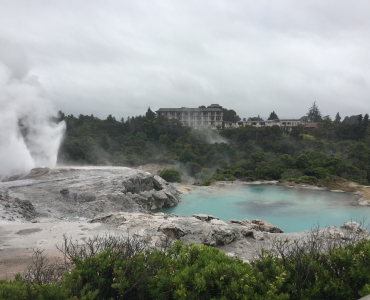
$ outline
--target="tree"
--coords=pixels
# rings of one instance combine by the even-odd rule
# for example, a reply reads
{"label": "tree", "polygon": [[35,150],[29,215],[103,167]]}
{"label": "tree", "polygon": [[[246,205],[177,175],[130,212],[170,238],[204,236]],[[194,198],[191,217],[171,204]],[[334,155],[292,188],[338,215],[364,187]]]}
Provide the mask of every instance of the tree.
{"label": "tree", "polygon": [[349,117],[347,116],[345,117],[342,123],[350,125],[354,125],[358,124],[358,116],[354,115]]}
{"label": "tree", "polygon": [[151,120],[155,119],[156,114],[149,108],[151,107],[148,107],[148,109],[146,113],[146,116],[147,120]]}
{"label": "tree", "polygon": [[234,110],[229,110],[225,108],[222,108],[223,114],[223,120],[226,121],[233,122],[237,122],[241,120],[241,119],[236,113]]}
{"label": "tree", "polygon": [[[115,116],[114,118],[111,114],[109,114],[106,120],[108,122],[112,123],[116,122]],[[79,117],[81,120],[81,116],[80,118],[81,114]],[[83,119],[83,116],[82,117]]]}
{"label": "tree", "polygon": [[268,120],[275,120],[279,119],[276,113],[274,111],[272,112],[271,112],[269,117]]}
{"label": "tree", "polygon": [[367,128],[369,124],[369,115],[367,114],[366,113],[363,120],[363,124],[362,124],[364,128],[365,133],[366,135]]}
{"label": "tree", "polygon": [[312,106],[309,110],[307,114],[307,118],[308,122],[318,122],[322,120],[322,116],[320,110],[319,111],[317,104],[316,106],[316,102],[314,102]]}
{"label": "tree", "polygon": [[189,162],[194,161],[196,160],[196,156],[192,151],[192,150],[188,148],[184,148],[181,152],[179,156],[179,158],[180,162],[185,163]]}
{"label": "tree", "polygon": [[366,136],[367,132],[367,128],[369,124],[369,117],[367,113],[363,118],[361,113],[359,116],[358,114],[358,125],[356,126],[357,128],[355,129],[357,133],[358,137],[358,139],[362,139]]}
{"label": "tree", "polygon": [[357,122],[358,120],[358,125],[361,126],[363,121],[363,117],[361,113],[359,116],[358,114]]}
{"label": "tree", "polygon": [[250,117],[249,116],[248,121],[263,121],[263,120],[259,115],[256,117]]}
{"label": "tree", "polygon": [[337,112],[334,122],[334,123],[338,125],[339,124],[341,120],[341,115],[340,117],[339,112]]}
{"label": "tree", "polygon": [[61,121],[65,119],[66,117],[64,113],[60,110],[58,112],[58,117],[59,121]]}

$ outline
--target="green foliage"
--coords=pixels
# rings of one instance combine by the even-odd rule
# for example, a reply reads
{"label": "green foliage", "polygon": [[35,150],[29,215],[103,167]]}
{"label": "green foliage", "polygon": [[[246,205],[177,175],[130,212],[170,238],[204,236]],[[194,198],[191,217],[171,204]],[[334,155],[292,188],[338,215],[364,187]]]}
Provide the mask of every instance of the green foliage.
{"label": "green foliage", "polygon": [[[204,129],[192,130],[183,126],[176,120],[171,120],[161,117],[156,118],[149,108],[145,116],[131,117],[118,121],[110,114],[104,121],[92,116],[79,115],[76,119],[73,115],[66,116],[63,112],[59,112],[59,119],[63,119],[67,124],[67,132],[60,149],[58,163],[133,166],[149,163],[176,163],[190,175],[207,184],[215,180],[247,180],[270,179],[297,180],[324,183],[331,180],[332,176],[337,176],[363,184],[370,184],[370,137],[368,133],[368,116],[355,116],[353,124],[331,122],[329,117],[324,117],[317,129],[309,130],[302,125],[293,128],[290,133],[276,126],[261,128],[252,126],[214,131]],[[313,153],[319,153],[321,157],[316,157]],[[298,179],[303,176],[315,177],[316,179],[305,177]],[[214,141],[229,141],[218,143]],[[296,174],[291,173],[296,168]],[[213,171],[204,172],[205,169]],[[314,102],[313,108],[317,107]]]}
{"label": "green foliage", "polygon": [[178,170],[173,169],[169,168],[165,169],[164,169],[159,172],[159,176],[163,178],[165,180],[169,182],[181,182],[181,176]]}
{"label": "green foliage", "polygon": [[159,138],[159,143],[164,145],[169,146],[171,145],[171,140],[167,137],[169,136],[161,134]]}
{"label": "green foliage", "polygon": [[263,121],[263,120],[259,115],[256,117],[250,117],[249,116],[248,121]]}
{"label": "green foliage", "polygon": [[263,161],[264,161],[265,157],[265,153],[261,152],[256,152],[251,154],[251,159],[254,161],[252,162],[259,163]]}
{"label": "green foliage", "polygon": [[200,184],[200,186],[208,186],[210,185],[215,181],[211,178],[203,180]]}
{"label": "green foliage", "polygon": [[223,120],[226,121],[233,122],[237,122],[241,120],[240,118],[234,110],[229,110],[225,108],[222,108],[223,114]]}
{"label": "green foliage", "polygon": [[196,160],[196,155],[188,148],[186,148],[182,150],[179,157],[179,161],[183,163],[191,162]]}
{"label": "green foliage", "polygon": [[264,163],[259,164],[255,171],[258,177],[258,178],[270,180],[270,179],[277,180],[281,178],[281,173],[282,175],[283,171],[279,166],[273,166],[269,164],[264,162]]}
{"label": "green foliage", "polygon": [[314,141],[317,139],[313,136],[308,134],[302,134],[300,135],[303,140]]}
{"label": "green foliage", "polygon": [[147,135],[143,132],[137,132],[135,136],[136,140],[139,141],[146,142],[148,140]]}
{"label": "green foliage", "polygon": [[296,158],[296,164],[297,168],[301,170],[309,168],[311,166],[311,162],[307,155],[306,154],[302,154]]}
{"label": "green foliage", "polygon": [[307,114],[307,118],[308,122],[318,122],[322,120],[322,116],[321,113],[316,104],[316,102],[314,102],[312,106],[310,108]]}
{"label": "green foliage", "polygon": [[257,299],[263,299],[264,295],[269,297],[269,299],[288,299],[285,295],[281,294],[278,290],[284,281],[284,275],[275,270],[275,277],[272,282],[269,280],[258,280],[258,277],[264,277],[261,273],[257,272],[247,264],[238,259],[232,259],[226,256],[225,253],[214,248],[192,244],[182,247],[180,242],[176,242],[173,247],[168,250],[166,259],[163,268],[158,271],[156,279],[150,285],[150,289],[156,299],[163,299],[165,294],[169,294],[171,299],[246,299],[250,298]]}
{"label": "green foliage", "polygon": [[[239,259],[228,257],[223,251],[207,246],[191,244],[184,246],[178,241],[165,251],[138,249],[131,243],[117,247],[102,247],[100,253],[77,252],[70,258],[73,262],[73,268],[64,274],[60,281],[52,283],[36,284],[16,276],[15,280],[10,281],[0,280],[0,299],[32,299],[36,300],[57,299],[197,299],[334,299],[342,300],[357,299],[370,293],[370,241],[352,232],[344,239],[330,240],[330,243],[320,243],[321,235],[315,230],[308,239],[294,240],[273,240],[270,250],[262,250],[259,257],[250,263],[245,263]],[[70,248],[75,249],[75,245]]]}
{"label": "green foliage", "polygon": [[286,168],[290,168],[294,167],[295,163],[294,159],[291,155],[285,154],[283,154],[279,156],[280,161],[281,161]]}
{"label": "green foliage", "polygon": [[334,123],[338,125],[339,123],[340,125],[341,120],[341,116],[340,115],[338,111],[335,117]]}
{"label": "green foliage", "polygon": [[281,178],[285,180],[293,180],[302,176],[303,174],[303,172],[299,170],[295,169],[287,169],[281,174]]}
{"label": "green foliage", "polygon": [[275,120],[279,119],[276,113],[273,111],[272,113],[271,111],[269,118],[266,120]]}
{"label": "green foliage", "polygon": [[19,273],[14,280],[10,281],[0,280],[0,300],[15,300],[26,299],[39,300],[58,299],[62,300],[66,299],[70,299],[71,295],[71,291],[70,287],[66,285],[62,282],[58,283],[38,284],[30,282],[21,278]]}

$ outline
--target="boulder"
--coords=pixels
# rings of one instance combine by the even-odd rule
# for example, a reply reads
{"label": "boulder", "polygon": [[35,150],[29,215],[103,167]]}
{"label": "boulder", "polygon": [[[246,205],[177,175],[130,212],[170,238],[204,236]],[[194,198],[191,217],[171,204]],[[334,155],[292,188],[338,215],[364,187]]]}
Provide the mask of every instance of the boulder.
{"label": "boulder", "polygon": [[225,222],[221,220],[217,219],[212,219],[208,222],[213,225],[223,226],[227,226],[229,225]]}
{"label": "boulder", "polygon": [[264,240],[265,238],[265,234],[269,234],[267,233],[263,233],[263,232],[251,229],[243,229],[241,232],[242,236],[247,237],[251,237],[257,240]]}
{"label": "boulder", "polygon": [[181,237],[185,236],[185,231],[180,227],[175,224],[164,224],[166,225],[161,225],[158,229],[158,231],[163,233],[169,238],[173,240],[174,239],[178,239]]}
{"label": "boulder", "polygon": [[256,230],[273,233],[282,233],[284,232],[281,228],[274,226],[271,224],[263,220],[255,219],[253,221],[252,219],[252,224],[258,225],[255,228]]}
{"label": "boulder", "polygon": [[193,214],[192,216],[202,221],[209,221],[213,219],[218,219],[216,220],[220,219],[211,215],[203,214]]}
{"label": "boulder", "polygon": [[22,200],[18,198],[15,198],[14,201],[14,205],[20,209],[19,212],[24,218],[28,219],[32,218],[36,216],[36,213],[33,204],[28,200]]}
{"label": "boulder", "polygon": [[247,226],[251,224],[251,222],[247,219],[239,220],[231,219],[227,221],[230,223],[234,223],[239,224],[245,226]]}
{"label": "boulder", "polygon": [[218,227],[213,227],[213,226],[203,235],[202,242],[205,245],[212,246],[225,245],[230,243],[234,241],[237,237],[235,233],[231,230],[222,226]]}
{"label": "boulder", "polygon": [[68,188],[64,188],[60,190],[60,194],[64,195],[69,194],[69,189]]}
{"label": "boulder", "polygon": [[339,228],[343,229],[348,230],[352,232],[357,232],[357,233],[361,232],[365,232],[365,228],[364,230],[359,223],[352,221],[350,222],[344,222],[342,226]]}

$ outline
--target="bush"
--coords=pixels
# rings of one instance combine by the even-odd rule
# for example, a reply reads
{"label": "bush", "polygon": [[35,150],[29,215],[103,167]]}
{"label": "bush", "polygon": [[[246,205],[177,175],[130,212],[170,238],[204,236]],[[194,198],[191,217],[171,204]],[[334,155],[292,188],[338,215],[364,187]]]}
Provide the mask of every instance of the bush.
{"label": "bush", "polygon": [[294,178],[298,178],[302,176],[303,174],[300,170],[294,169],[288,169],[284,171],[281,176],[282,179]]}
{"label": "bush", "polygon": [[203,186],[207,186],[211,185],[214,181],[214,180],[210,178],[211,179],[206,179],[201,182],[200,185]]}
{"label": "bush", "polygon": [[9,281],[0,280],[0,299],[31,299],[35,300],[50,299],[215,299],[274,299],[278,300],[293,299],[357,299],[368,294],[370,290],[370,244],[368,233],[355,224],[342,236],[335,237],[330,229],[315,230],[309,235],[297,240],[273,239],[268,250],[262,249],[259,257],[247,264],[238,259],[228,257],[224,252],[212,247],[192,244],[184,246],[177,240],[171,247],[161,250],[147,250],[148,241],[109,236],[95,237],[86,241],[84,246],[65,238],[64,244],[60,249],[64,255],[65,274],[54,283],[52,277],[48,277],[50,266],[44,265],[45,259],[41,251],[36,253],[42,254],[35,257],[33,269],[29,269],[26,277],[17,275],[15,280]]}
{"label": "bush", "polygon": [[277,180],[281,178],[281,175],[283,172],[281,168],[277,166],[266,164],[268,163],[263,162],[256,168],[255,172],[258,176],[259,178],[264,179],[275,179]]}
{"label": "bush", "polygon": [[185,163],[195,161],[197,157],[192,151],[191,149],[187,148],[186,148],[182,150],[179,156],[179,158],[180,162]]}
{"label": "bush", "polygon": [[284,274],[282,274],[281,269],[275,270],[273,280],[268,280],[262,273],[258,272],[248,264],[244,263],[239,259],[234,259],[227,257],[225,253],[215,248],[193,244],[182,246],[181,242],[177,241],[167,252],[163,268],[159,269],[149,286],[155,299],[263,299],[267,297],[269,299],[288,299],[286,295],[281,294],[279,290],[284,280]]}
{"label": "bush", "polygon": [[167,169],[163,169],[163,170],[159,172],[159,176],[163,178],[165,180],[169,182],[181,182],[181,177],[179,171],[178,171],[174,169],[169,168]]}
{"label": "bush", "polygon": [[304,170],[303,169],[304,174],[308,176],[313,176],[319,179],[323,179],[330,175],[327,169],[320,167],[315,167],[317,168],[310,167],[312,168],[308,168]]}

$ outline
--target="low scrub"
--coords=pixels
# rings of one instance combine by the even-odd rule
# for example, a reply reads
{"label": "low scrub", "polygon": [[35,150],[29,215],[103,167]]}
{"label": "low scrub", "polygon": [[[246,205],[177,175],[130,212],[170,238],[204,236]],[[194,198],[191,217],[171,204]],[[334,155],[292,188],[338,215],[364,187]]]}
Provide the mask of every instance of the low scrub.
{"label": "low scrub", "polygon": [[249,264],[237,259],[228,257],[225,253],[215,248],[192,244],[184,246],[180,241],[174,242],[172,246],[166,246],[161,250],[149,250],[147,241],[132,239],[127,239],[108,236],[89,239],[85,244],[80,245],[65,238],[64,245],[60,247],[65,259],[58,267],[64,270],[63,274],[51,272],[58,265],[47,265],[47,260],[41,251],[36,251],[33,266],[29,267],[23,275],[18,275],[14,281],[0,281],[0,299],[181,299],[347,299],[357,299],[370,293],[370,243],[366,232],[354,223],[350,223],[347,232],[340,234],[329,230],[316,230],[304,238],[297,240],[285,240],[273,239],[269,249],[262,249],[260,256]]}
{"label": "low scrub", "polygon": [[181,182],[181,176],[178,170],[169,168],[165,169],[164,169],[159,172],[159,176],[163,178],[165,180],[169,182]]}

